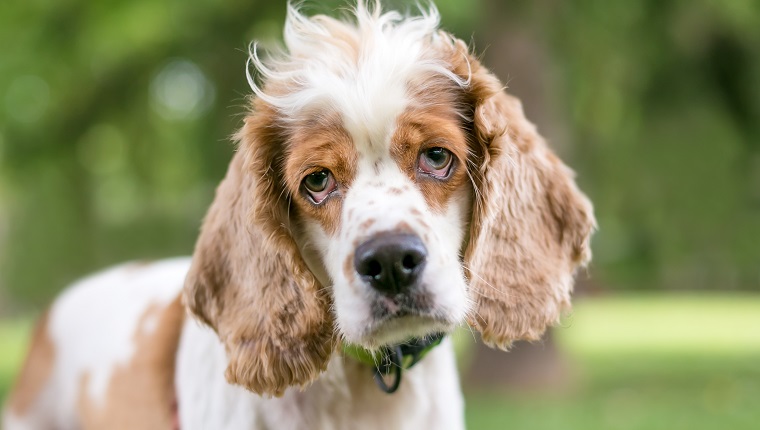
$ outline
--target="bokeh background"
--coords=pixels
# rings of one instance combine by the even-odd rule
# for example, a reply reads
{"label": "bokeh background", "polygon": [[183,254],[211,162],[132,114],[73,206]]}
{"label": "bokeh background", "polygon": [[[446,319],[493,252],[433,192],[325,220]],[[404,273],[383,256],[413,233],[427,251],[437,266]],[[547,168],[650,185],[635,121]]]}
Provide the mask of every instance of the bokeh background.
{"label": "bokeh background", "polygon": [[[579,184],[595,204],[600,230],[593,239],[594,262],[578,282],[575,311],[543,343],[517,346],[511,354],[495,353],[476,344],[467,332],[460,334],[462,375],[468,401],[468,422],[473,429],[752,429],[760,427],[760,4],[755,0],[514,0],[437,0],[445,28],[475,45],[485,61],[523,102],[528,115],[577,174]],[[274,44],[280,37],[286,2],[265,0],[190,1],[180,0],[13,0],[0,2],[0,235],[0,400],[6,395],[22,358],[32,319],[69,282],[93,270],[119,261],[190,254],[203,215],[234,149],[228,138],[240,125],[248,91],[244,73],[247,44],[255,39]],[[346,4],[341,1],[307,2],[306,11],[332,13]],[[412,2],[388,1],[390,5],[413,10]]]}

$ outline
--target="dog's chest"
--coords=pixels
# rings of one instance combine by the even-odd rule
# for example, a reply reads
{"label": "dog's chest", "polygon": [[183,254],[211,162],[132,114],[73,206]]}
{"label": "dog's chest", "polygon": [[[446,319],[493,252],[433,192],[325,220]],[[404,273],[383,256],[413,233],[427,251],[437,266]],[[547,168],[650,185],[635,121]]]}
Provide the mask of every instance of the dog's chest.
{"label": "dog's chest", "polygon": [[217,428],[240,429],[389,429],[417,429],[422,428],[463,429],[463,404],[451,344],[447,341],[433,351],[419,364],[404,374],[402,385],[396,393],[389,395],[376,388],[370,369],[361,364],[339,356],[334,357],[320,379],[304,390],[290,388],[281,398],[264,398],[251,393],[240,387],[229,385],[223,378],[226,360],[223,348],[212,331],[190,321],[184,328],[178,356],[177,371],[177,383],[181,429],[186,430]]}

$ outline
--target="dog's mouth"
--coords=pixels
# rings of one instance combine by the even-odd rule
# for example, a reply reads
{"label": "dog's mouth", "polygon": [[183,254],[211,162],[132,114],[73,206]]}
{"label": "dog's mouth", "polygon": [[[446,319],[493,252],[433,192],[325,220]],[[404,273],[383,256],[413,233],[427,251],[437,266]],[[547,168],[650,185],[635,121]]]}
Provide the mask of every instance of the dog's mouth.
{"label": "dog's mouth", "polygon": [[431,316],[406,315],[389,318],[375,324],[362,337],[364,346],[371,349],[403,343],[413,338],[422,338],[439,333],[447,333],[453,330],[454,325],[442,319]]}
{"label": "dog's mouth", "polygon": [[371,306],[372,317],[377,321],[383,321],[387,319],[397,318],[409,316],[435,316],[434,303],[429,294],[398,294],[391,296],[383,294],[378,294],[374,299]]}
{"label": "dog's mouth", "polygon": [[376,298],[371,307],[372,311],[372,322],[362,336],[363,342],[367,348],[377,348],[402,343],[412,338],[422,338],[437,333],[447,333],[453,330],[456,324],[449,319],[445,317],[445,313],[433,306],[430,300],[423,297],[415,297],[402,295],[397,297],[390,297],[384,296]]}

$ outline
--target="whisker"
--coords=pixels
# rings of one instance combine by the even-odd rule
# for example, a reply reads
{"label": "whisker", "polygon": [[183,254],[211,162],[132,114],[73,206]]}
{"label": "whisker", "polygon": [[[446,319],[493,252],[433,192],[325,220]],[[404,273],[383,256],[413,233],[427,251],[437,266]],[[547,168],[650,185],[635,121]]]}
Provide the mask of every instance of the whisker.
{"label": "whisker", "polygon": [[[482,277],[475,272],[468,264],[463,262],[462,264],[468,271],[471,275],[477,278],[484,284],[492,289],[492,290],[501,294],[509,294],[509,291],[505,289],[500,289],[496,287],[487,281]],[[484,298],[488,296],[482,295]]]}

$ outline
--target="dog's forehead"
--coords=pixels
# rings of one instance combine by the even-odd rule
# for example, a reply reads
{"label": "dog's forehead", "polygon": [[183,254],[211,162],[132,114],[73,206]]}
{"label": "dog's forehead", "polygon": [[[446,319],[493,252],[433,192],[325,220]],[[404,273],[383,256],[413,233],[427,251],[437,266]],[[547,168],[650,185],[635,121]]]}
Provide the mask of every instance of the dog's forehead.
{"label": "dog's forehead", "polygon": [[342,125],[351,136],[358,149],[369,155],[386,152],[397,119],[409,106],[417,90],[432,78],[440,78],[460,86],[466,85],[466,81],[452,71],[453,40],[438,31],[439,17],[435,11],[416,17],[404,17],[396,13],[380,14],[379,10],[371,11],[359,5],[356,22],[344,22],[322,16],[308,18],[292,10],[286,22],[285,37],[286,50],[281,57],[273,57],[267,66],[254,52],[251,59],[261,75],[264,87],[257,86],[249,76],[255,95],[277,110],[282,122],[291,124],[311,115],[335,111],[342,119]]}
{"label": "dog's forehead", "polygon": [[364,157],[375,157],[387,154],[390,138],[395,128],[397,119],[404,111],[409,103],[407,92],[406,76],[401,73],[376,73],[364,72],[360,69],[356,80],[350,79],[343,80],[342,84],[332,93],[333,102],[339,112],[346,130],[351,136],[360,155]]}
{"label": "dog's forehead", "polygon": [[341,70],[330,68],[316,69],[311,73],[309,86],[300,90],[311,103],[303,108],[315,113],[332,112],[340,119],[340,125],[351,138],[360,157],[372,159],[381,158],[389,153],[390,140],[395,130],[398,119],[410,105],[409,86],[412,79],[415,63],[419,62],[418,53],[408,52],[386,58],[378,54],[368,56],[363,61],[347,66]]}

